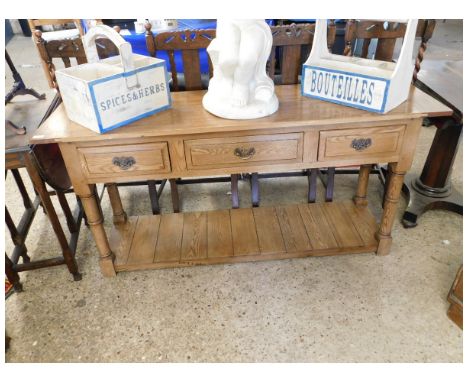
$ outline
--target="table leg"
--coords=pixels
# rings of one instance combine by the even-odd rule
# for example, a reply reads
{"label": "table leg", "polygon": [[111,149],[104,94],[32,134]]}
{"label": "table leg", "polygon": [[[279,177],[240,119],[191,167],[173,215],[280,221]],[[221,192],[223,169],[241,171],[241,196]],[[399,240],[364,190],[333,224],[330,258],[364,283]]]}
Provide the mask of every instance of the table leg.
{"label": "table leg", "polygon": [[[89,226],[93,236],[99,252],[99,262],[102,274],[107,277],[115,276],[116,274],[113,264],[115,257],[109,245],[108,239],[103,224],[103,219],[94,190],[94,185],[88,185],[86,186],[82,185],[78,194],[82,203],[84,209],[87,216]],[[82,192],[87,188],[87,193]]]}
{"label": "table leg", "polygon": [[26,168],[35,189],[38,193],[51,223],[53,229],[61,247],[64,259],[70,273],[72,274],[75,281],[79,281],[82,277],[78,270],[78,268],[73,251],[70,248],[66,237],[63,231],[59,220],[50,198],[50,196],[44,182],[38,172],[34,157],[30,152],[24,156]]}
{"label": "table leg", "polygon": [[400,195],[405,173],[405,172],[396,170],[396,163],[392,163],[388,165],[389,177],[386,195],[385,194],[384,208],[379,229],[376,234],[376,238],[378,241],[377,255],[387,255],[390,251],[392,241],[391,232],[396,214]]}
{"label": "table leg", "polygon": [[110,183],[106,185],[112,210],[113,210],[113,220],[114,224],[119,224],[127,222],[127,215],[123,208],[122,202],[120,196],[117,185],[116,183]]}
{"label": "table leg", "polygon": [[367,194],[369,175],[372,169],[372,165],[361,165],[360,167],[358,181],[358,186],[356,191],[356,195],[354,196],[353,200],[356,206],[362,207],[367,206],[368,202],[367,201]]}
{"label": "table leg", "polygon": [[409,199],[408,206],[403,216],[403,224],[406,229],[417,226],[417,220],[425,211],[433,209],[443,209],[452,211],[463,215],[462,195],[451,186],[450,177],[452,167],[457,151],[459,140],[462,130],[462,124],[457,122],[452,118],[435,120],[435,123],[438,128],[435,135],[423,169],[420,176],[414,176],[406,179],[403,190]]}

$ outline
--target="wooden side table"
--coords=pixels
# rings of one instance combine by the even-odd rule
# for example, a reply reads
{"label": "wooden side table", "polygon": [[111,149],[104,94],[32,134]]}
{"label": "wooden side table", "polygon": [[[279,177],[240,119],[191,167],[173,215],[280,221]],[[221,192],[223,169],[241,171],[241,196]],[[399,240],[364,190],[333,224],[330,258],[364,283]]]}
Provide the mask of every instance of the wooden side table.
{"label": "wooden side table", "polygon": [[[5,207],[5,215],[6,225],[9,230],[14,246],[14,250],[8,257],[5,252],[6,274],[8,279],[13,284],[16,291],[22,290],[18,272],[65,264],[75,280],[81,280],[81,275],[78,270],[74,255],[76,249],[83,213],[79,205],[74,212],[71,211],[63,191],[48,191],[45,183],[40,174],[39,167],[34,154],[28,143],[30,137],[35,133],[37,125],[42,114],[37,112],[42,108],[36,108],[30,112],[27,101],[11,103],[6,106],[6,113],[9,118],[14,119],[20,118],[26,125],[26,134],[19,134],[11,129],[5,129],[5,177],[9,172],[14,176],[25,210],[18,225],[15,224],[9,212],[7,204]],[[43,260],[34,261],[25,244],[28,233],[37,211],[40,204],[49,220],[61,247],[62,252],[61,256]],[[51,195],[56,195],[64,212],[71,235],[69,242],[63,230],[51,199]],[[30,199],[19,170],[25,168],[33,185],[36,194],[34,200]],[[44,103],[44,109],[48,105]]]}
{"label": "wooden side table", "polygon": [[418,219],[425,211],[433,209],[446,209],[463,215],[463,198],[459,191],[453,188],[450,180],[451,170],[457,151],[463,125],[463,61],[447,61],[425,60],[418,75],[417,86],[453,110],[453,114],[449,116],[437,117],[432,119],[437,128],[432,144],[422,171],[420,175],[406,178],[403,190],[408,196],[409,200],[408,206],[403,216],[403,224],[406,228],[415,227]]}

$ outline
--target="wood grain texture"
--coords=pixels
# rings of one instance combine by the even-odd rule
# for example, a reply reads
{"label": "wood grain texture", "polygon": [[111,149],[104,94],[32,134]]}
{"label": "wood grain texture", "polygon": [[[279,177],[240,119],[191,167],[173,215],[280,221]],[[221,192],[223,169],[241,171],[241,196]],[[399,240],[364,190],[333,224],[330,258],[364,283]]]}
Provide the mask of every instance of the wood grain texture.
{"label": "wood grain texture", "polygon": [[351,219],[349,220],[352,222],[359,222],[359,226],[354,225],[354,227],[358,233],[364,244],[368,244],[373,242],[376,233],[378,229],[374,217],[369,213],[368,209],[356,207],[353,203],[349,201],[350,202],[343,202],[342,204],[343,208]]}
{"label": "wood grain texture", "polygon": [[[385,126],[372,128],[343,130],[320,131],[319,154],[318,158],[322,161],[339,157],[344,158],[362,158],[378,156],[380,158],[397,158],[401,148],[404,136],[405,126]],[[359,150],[355,149],[352,145],[354,140],[371,139],[369,147]]]}
{"label": "wood grain texture", "polygon": [[333,226],[333,233],[337,242],[340,247],[356,247],[363,246],[364,244],[359,235],[359,234],[353,224],[349,224],[351,221],[351,217],[341,208],[335,203],[326,203],[326,205],[321,205],[324,213],[329,223],[329,224]]}
{"label": "wood grain texture", "polygon": [[452,114],[452,110],[414,87],[410,89],[408,101],[387,113],[382,115],[368,112],[323,101],[301,96],[300,85],[285,85],[274,88],[280,103],[278,111],[270,116],[256,120],[254,124],[248,120],[233,120],[221,119],[204,110],[201,104],[205,91],[198,91],[178,92],[171,94],[173,101],[173,108],[137,121],[104,134],[98,134],[71,121],[67,118],[64,106],[60,105],[47,121],[37,130],[31,140],[32,143],[108,141],[106,140],[170,136],[209,133],[228,133],[236,131],[252,131],[253,127],[256,131],[297,127],[311,129],[333,125],[347,121],[343,128],[350,124],[373,121],[374,125],[384,121],[398,120],[426,116],[446,116]]}
{"label": "wood grain texture", "polygon": [[[377,242],[372,234],[377,228],[377,223],[367,209],[355,207],[351,201],[320,204],[302,204],[295,206],[263,207],[247,209],[187,213],[148,216],[143,230],[139,234],[136,229],[138,218],[132,217],[124,224],[117,225],[111,234],[111,246],[116,255],[115,267],[117,271],[179,267],[207,264],[222,264],[252,261],[274,260],[312,256],[323,256],[352,253],[370,252],[377,250]],[[338,219],[342,219],[342,215],[330,214],[327,218],[323,212],[331,208],[333,203],[339,211],[354,208],[347,218],[347,223],[353,227],[370,226],[359,245],[349,239],[345,246],[339,245],[334,237],[342,238],[337,232]],[[150,261],[153,250],[149,244],[144,249],[140,245],[141,238],[146,235],[158,237],[156,256]],[[144,251],[136,256],[126,257],[130,246]],[[159,232],[157,228],[158,218],[161,222]],[[281,215],[276,214],[278,209],[282,211]],[[295,235],[291,236],[291,231],[296,231]],[[141,261],[148,258],[147,262]]]}
{"label": "wood grain texture", "polygon": [[330,226],[319,204],[312,203],[314,204],[300,205],[298,207],[313,249],[337,248],[338,245],[334,236],[333,235],[333,227]]}
{"label": "wood grain texture", "polygon": [[207,212],[207,226],[208,248],[208,257],[212,258],[233,256],[233,248],[231,227],[230,212],[229,210],[221,210],[217,211],[211,211]]}
{"label": "wood grain texture", "polygon": [[232,234],[232,238],[234,253],[235,256],[252,255],[256,255],[260,253],[254,217],[253,216],[252,209],[234,209],[230,211]]}
{"label": "wood grain texture", "polygon": [[280,253],[285,252],[285,245],[284,243],[280,225],[276,213],[275,208],[271,207],[272,208],[263,207],[265,208],[254,208],[253,211],[257,232],[259,243],[260,251],[262,254],[275,253]]}
{"label": "wood grain texture", "polygon": [[312,248],[310,244],[308,235],[297,206],[295,205],[288,206],[276,207],[276,211],[280,224],[281,230],[287,251],[289,252],[310,250]]}
{"label": "wood grain texture", "polygon": [[127,263],[130,249],[133,239],[138,220],[138,216],[132,216],[123,224],[119,224],[115,226],[111,233],[109,237],[109,244],[116,257],[115,264],[118,265],[123,265]]}
{"label": "wood grain texture", "polygon": [[184,218],[181,253],[181,261],[186,260],[203,259],[207,257],[208,244],[207,241],[207,216],[206,212],[196,212],[192,213],[185,213]]}
{"label": "wood grain texture", "polygon": [[[83,167],[88,177],[93,177],[105,176],[111,174],[117,175],[122,174],[138,174],[167,173],[171,170],[168,151],[168,147],[166,142],[148,143],[137,145],[124,145],[88,147],[79,148],[79,152],[82,159]],[[127,168],[120,167],[113,162],[117,158],[132,158],[134,163],[131,167]]]}
{"label": "wood grain texture", "polygon": [[129,253],[128,262],[135,264],[145,264],[153,262],[155,249],[161,220],[160,215],[145,215],[139,217],[136,225],[132,243]]}
{"label": "wood grain texture", "polygon": [[[275,135],[268,135],[248,136],[190,140],[185,141],[187,164],[188,168],[207,167],[211,168],[222,167],[228,165],[243,165],[254,162],[275,163],[302,162],[302,134],[279,134]],[[236,155],[236,150],[242,150],[246,152],[250,152],[253,154],[243,157]]]}
{"label": "wood grain texture", "polygon": [[161,221],[160,226],[154,259],[155,262],[180,261],[184,218],[183,214],[165,214],[161,216]]}

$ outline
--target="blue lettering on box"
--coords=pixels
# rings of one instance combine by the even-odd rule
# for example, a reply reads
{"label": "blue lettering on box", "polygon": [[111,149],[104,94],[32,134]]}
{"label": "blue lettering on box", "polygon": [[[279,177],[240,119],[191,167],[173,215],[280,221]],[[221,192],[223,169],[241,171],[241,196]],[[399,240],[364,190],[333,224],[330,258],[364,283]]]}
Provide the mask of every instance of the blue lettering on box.
{"label": "blue lettering on box", "polygon": [[302,80],[302,95],[309,97],[366,110],[380,113],[384,113],[390,83],[389,79],[348,72],[340,70],[318,67],[310,65],[303,65]]}

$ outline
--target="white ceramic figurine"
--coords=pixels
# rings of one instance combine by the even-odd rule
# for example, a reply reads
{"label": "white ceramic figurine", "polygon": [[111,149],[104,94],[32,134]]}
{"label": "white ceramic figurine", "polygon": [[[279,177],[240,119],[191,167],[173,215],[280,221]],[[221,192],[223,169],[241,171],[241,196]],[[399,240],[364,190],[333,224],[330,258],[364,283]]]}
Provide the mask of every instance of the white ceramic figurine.
{"label": "white ceramic figurine", "polygon": [[268,76],[266,72],[266,65],[272,46],[272,36],[270,28],[264,20],[217,20],[216,36],[207,49],[213,65],[213,76],[210,81],[208,91],[203,100],[203,105],[205,109],[217,116],[230,119],[251,119],[263,117],[274,113],[278,108],[278,100],[274,92],[274,83]]}

